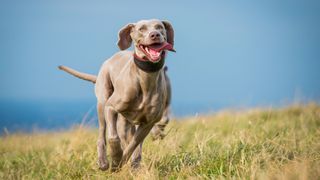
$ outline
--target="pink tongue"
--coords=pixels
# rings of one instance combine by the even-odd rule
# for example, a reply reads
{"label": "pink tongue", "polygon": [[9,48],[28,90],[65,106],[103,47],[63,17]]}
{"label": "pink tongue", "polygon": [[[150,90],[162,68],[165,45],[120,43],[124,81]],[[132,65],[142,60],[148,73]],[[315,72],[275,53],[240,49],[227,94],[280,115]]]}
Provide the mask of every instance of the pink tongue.
{"label": "pink tongue", "polygon": [[157,55],[158,51],[152,50],[154,49],[149,49],[150,54],[153,55]]}
{"label": "pink tongue", "polygon": [[174,50],[172,45],[166,42],[163,43],[158,45],[152,45],[148,47],[150,51],[150,53],[152,52],[153,54],[153,51],[158,52],[162,51],[163,50],[167,50],[175,52],[175,50]]}

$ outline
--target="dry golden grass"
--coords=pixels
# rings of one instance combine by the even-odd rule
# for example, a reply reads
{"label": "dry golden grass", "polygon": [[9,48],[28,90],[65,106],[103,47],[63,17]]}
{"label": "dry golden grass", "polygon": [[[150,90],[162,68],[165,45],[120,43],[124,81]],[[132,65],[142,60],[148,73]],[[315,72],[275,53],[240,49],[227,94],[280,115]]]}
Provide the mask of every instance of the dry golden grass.
{"label": "dry golden grass", "polygon": [[251,110],[243,112],[222,112],[215,115],[192,118],[176,121],[172,121],[167,129],[168,135],[164,140],[154,142],[149,138],[144,142],[142,168],[133,172],[129,167],[125,167],[118,173],[104,172],[98,170],[96,163],[96,151],[97,129],[78,127],[65,132],[22,134],[12,134],[0,138],[0,179],[134,179],[271,179],[320,179],[320,107],[314,103],[308,105],[298,105],[281,109],[257,110]]}

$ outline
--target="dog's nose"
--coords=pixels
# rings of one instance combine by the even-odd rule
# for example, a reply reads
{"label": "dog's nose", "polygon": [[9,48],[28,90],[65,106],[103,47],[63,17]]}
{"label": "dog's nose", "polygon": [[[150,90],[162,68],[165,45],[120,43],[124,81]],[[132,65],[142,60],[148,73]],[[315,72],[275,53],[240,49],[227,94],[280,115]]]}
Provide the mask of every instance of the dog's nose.
{"label": "dog's nose", "polygon": [[149,36],[152,40],[154,40],[160,37],[160,33],[156,31],[154,31],[150,33]]}

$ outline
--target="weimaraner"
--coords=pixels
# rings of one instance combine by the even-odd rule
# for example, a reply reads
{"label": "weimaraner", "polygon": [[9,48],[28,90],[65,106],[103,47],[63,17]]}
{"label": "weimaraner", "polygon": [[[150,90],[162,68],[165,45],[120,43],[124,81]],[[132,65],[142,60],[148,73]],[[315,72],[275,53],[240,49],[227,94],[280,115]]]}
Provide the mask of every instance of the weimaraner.
{"label": "weimaraner", "polygon": [[[99,133],[97,145],[98,159],[99,169],[106,170],[110,167],[106,154],[106,128],[108,128],[107,132],[108,142],[110,147],[111,165],[111,170],[114,171],[121,167],[132,157],[132,167],[138,167],[141,160],[142,145],[145,138],[151,130],[154,137],[163,137],[163,130],[169,120],[169,107],[171,96],[171,88],[164,63],[167,51],[176,51],[173,49],[174,41],[174,31],[172,25],[167,21],[153,20],[142,20],[135,23],[131,23],[122,28],[119,32],[119,38],[118,45],[121,51],[112,56],[111,58],[104,62],[97,76],[79,72],[65,66],[59,66],[59,68],[79,78],[95,83],[95,92],[97,99],[97,107],[99,123]],[[134,51],[124,51],[131,46],[133,41]]]}

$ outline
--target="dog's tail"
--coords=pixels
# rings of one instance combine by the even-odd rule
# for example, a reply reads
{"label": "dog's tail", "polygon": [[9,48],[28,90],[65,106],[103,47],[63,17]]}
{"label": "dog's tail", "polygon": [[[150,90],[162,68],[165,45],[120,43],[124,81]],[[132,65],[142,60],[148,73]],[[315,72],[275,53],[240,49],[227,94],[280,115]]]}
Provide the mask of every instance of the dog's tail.
{"label": "dog's tail", "polygon": [[81,79],[89,81],[93,83],[96,83],[97,76],[85,73],[80,72],[68,67],[60,65],[61,66],[58,66],[59,69],[64,71],[72,75]]}

